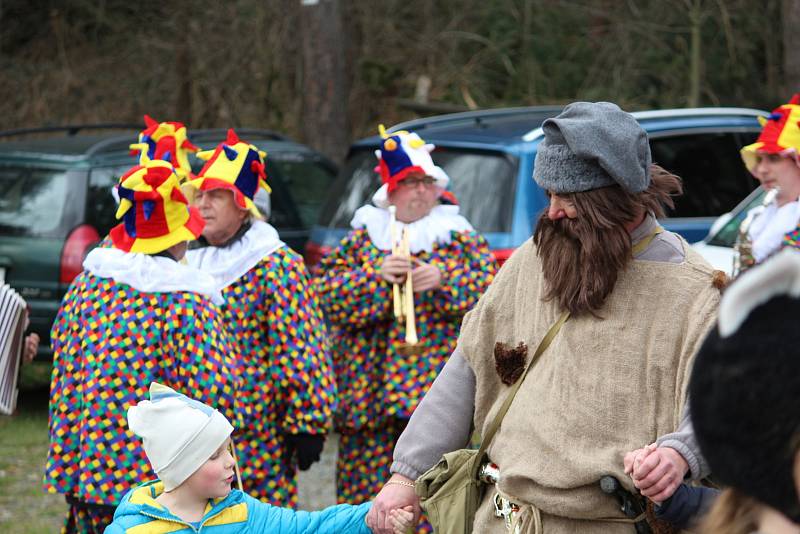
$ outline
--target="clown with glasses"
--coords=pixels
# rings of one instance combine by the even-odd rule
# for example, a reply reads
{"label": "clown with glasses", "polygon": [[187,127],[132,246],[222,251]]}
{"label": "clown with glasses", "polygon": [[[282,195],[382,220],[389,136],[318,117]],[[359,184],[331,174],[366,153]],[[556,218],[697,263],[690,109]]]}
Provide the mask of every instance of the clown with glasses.
{"label": "clown with glasses", "polygon": [[[353,229],[322,262],[317,287],[330,326],[339,399],[336,423],[341,436],[337,466],[337,501],[355,503],[371,498],[388,476],[392,450],[397,437],[453,350],[462,316],[474,305],[493,277],[496,265],[486,243],[459,211],[458,205],[446,204],[442,197],[450,180],[444,170],[434,164],[430,154],[434,147],[412,132],[388,133],[381,126],[382,142],[376,153],[382,185],[372,198],[373,202],[358,209],[351,223]],[[403,284],[410,273],[413,287],[413,307],[419,343],[415,354],[403,354],[400,348],[406,335],[406,327],[393,313],[393,284]],[[406,232],[409,255],[393,252],[393,238]]]}

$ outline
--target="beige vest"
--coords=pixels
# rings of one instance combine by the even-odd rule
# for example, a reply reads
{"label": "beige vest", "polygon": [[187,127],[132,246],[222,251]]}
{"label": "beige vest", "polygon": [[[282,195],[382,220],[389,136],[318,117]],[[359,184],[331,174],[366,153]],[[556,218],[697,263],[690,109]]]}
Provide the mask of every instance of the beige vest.
{"label": "beige vest", "polygon": [[[532,504],[544,514],[569,519],[623,518],[614,500],[600,492],[598,481],[603,475],[612,474],[631,490],[631,480],[623,471],[623,454],[653,442],[658,436],[674,431],[678,425],[693,356],[714,321],[720,294],[712,285],[712,269],[684,242],[686,261],[682,264],[634,260],[622,274],[600,313],[601,319],[591,316],[571,317],[527,376],[489,449],[489,457],[500,466],[499,491],[514,502]],[[508,261],[478,305],[465,317],[458,343],[476,376],[475,427],[484,433],[510,387],[501,383],[494,362],[495,341],[515,346],[521,341],[529,347],[529,357],[560,312],[554,302],[543,302],[544,282],[534,244],[529,240]]]}

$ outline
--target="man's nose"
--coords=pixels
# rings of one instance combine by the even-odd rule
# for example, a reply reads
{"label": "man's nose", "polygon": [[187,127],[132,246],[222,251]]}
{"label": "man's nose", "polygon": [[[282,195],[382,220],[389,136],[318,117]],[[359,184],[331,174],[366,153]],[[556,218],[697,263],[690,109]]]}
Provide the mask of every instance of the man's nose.
{"label": "man's nose", "polygon": [[550,204],[548,207],[548,211],[547,215],[550,220],[558,220],[562,218],[566,217],[566,213],[559,201],[555,200],[551,200]]}

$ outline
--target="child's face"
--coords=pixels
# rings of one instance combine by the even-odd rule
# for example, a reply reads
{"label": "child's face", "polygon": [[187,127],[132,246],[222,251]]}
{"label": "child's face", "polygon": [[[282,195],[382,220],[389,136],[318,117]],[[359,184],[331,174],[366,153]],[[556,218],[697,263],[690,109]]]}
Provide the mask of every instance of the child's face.
{"label": "child's face", "polygon": [[230,493],[232,483],[234,479],[234,461],[230,451],[231,441],[229,437],[206,462],[183,483],[197,496],[208,499],[213,499],[225,497]]}

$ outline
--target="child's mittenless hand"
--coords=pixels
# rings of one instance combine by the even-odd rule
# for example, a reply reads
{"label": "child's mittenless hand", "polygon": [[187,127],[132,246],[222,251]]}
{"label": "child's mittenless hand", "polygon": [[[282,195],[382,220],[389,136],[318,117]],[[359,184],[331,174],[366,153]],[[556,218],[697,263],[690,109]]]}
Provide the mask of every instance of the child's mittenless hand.
{"label": "child's mittenless hand", "polygon": [[414,524],[413,523],[414,518],[413,507],[407,505],[406,507],[392,510],[389,513],[390,518],[394,532],[394,534],[409,534],[413,533]]}

